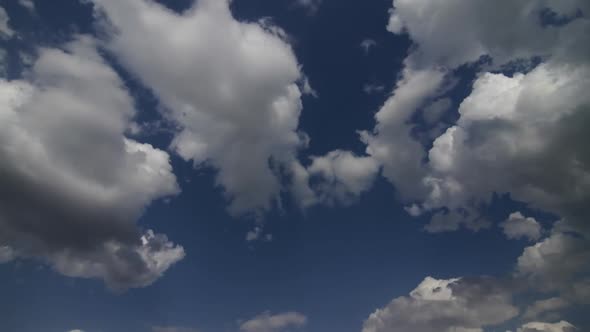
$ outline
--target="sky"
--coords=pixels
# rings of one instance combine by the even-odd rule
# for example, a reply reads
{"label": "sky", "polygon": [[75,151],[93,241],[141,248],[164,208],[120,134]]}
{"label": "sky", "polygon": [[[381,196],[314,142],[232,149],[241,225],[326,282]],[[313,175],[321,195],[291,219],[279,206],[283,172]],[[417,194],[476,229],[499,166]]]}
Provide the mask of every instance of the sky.
{"label": "sky", "polygon": [[583,0],[370,0],[0,0],[0,332],[590,332],[590,130],[590,2]]}

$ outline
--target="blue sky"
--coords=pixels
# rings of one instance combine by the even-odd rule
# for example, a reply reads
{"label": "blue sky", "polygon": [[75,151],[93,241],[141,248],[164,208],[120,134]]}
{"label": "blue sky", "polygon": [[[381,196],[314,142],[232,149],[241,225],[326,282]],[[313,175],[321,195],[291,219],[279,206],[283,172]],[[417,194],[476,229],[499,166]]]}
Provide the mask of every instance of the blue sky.
{"label": "blue sky", "polygon": [[568,332],[590,330],[587,313],[590,295],[589,240],[590,164],[588,141],[590,70],[590,8],[584,0],[469,1],[399,0],[194,0],[1,0],[0,11],[0,331],[15,332],[222,332],[348,331],[377,332]]}

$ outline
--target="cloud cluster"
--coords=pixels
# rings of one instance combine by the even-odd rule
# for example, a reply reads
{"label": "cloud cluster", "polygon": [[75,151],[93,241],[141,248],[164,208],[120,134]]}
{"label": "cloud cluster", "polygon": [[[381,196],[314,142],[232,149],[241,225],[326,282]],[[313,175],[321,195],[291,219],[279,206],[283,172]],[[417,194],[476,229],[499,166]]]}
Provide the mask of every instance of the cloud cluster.
{"label": "cloud cluster", "polygon": [[377,310],[365,321],[362,332],[395,332],[400,331],[443,332],[483,332],[483,327],[500,324],[518,315],[519,311],[512,303],[510,288],[499,281],[489,277],[441,280],[428,277],[409,294],[411,295],[396,298],[383,308]]}
{"label": "cloud cluster", "polygon": [[[510,193],[513,199],[529,203],[532,207],[557,214],[586,233],[590,211],[586,203],[590,198],[590,157],[584,143],[589,137],[583,125],[590,115],[590,98],[586,92],[590,89],[590,51],[585,45],[589,45],[590,7],[585,1],[497,1],[470,1],[394,0],[388,30],[407,34],[417,45],[409,53],[393,93],[375,116],[377,124],[372,131],[363,133],[363,140],[367,145],[367,154],[383,167],[383,174],[397,189],[399,198],[408,205],[407,210],[415,217],[429,212],[432,220],[425,230],[432,232],[451,231],[463,227],[475,230],[491,226],[479,207],[488,203],[494,193]],[[459,105],[457,122],[449,126],[439,121],[453,104],[444,96],[453,86],[455,69],[460,65],[474,63],[485,56],[494,64],[477,67],[482,71],[473,83],[472,92]],[[513,217],[503,224],[509,237],[527,236],[533,241],[540,237],[540,228],[528,219],[518,224]],[[536,66],[528,60],[537,56],[542,61]],[[503,73],[499,68],[507,68],[517,73]],[[417,114],[424,121],[419,127],[416,122]]]}
{"label": "cloud cluster", "polygon": [[0,81],[0,225],[0,246],[4,260],[17,257],[34,257],[45,262],[61,273],[69,276],[102,279],[112,288],[122,289],[149,285],[162,275],[169,267],[184,256],[183,247],[176,246],[163,235],[138,229],[135,223],[147,205],[157,199],[176,194],[179,190],[166,152],[127,138],[124,134],[135,113],[132,100],[118,75],[108,66],[97,52],[93,38],[80,36],[62,49],[48,48],[40,49],[38,58],[24,80]]}
{"label": "cloud cluster", "polygon": [[179,127],[170,148],[187,161],[192,161],[196,166],[207,165],[218,170],[217,183],[223,188],[230,203],[230,212],[237,215],[253,211],[260,213],[271,208],[284,187],[279,176],[281,172],[290,173],[296,165],[295,153],[307,143],[307,137],[297,131],[301,105],[301,91],[298,84],[303,78],[297,61],[283,31],[264,20],[257,22],[240,22],[232,17],[228,0],[200,0],[183,13],[176,13],[151,0],[116,1],[112,0],[94,0],[96,11],[107,30],[112,32],[105,46],[117,56],[119,61],[157,95],[163,106],[163,115]]}

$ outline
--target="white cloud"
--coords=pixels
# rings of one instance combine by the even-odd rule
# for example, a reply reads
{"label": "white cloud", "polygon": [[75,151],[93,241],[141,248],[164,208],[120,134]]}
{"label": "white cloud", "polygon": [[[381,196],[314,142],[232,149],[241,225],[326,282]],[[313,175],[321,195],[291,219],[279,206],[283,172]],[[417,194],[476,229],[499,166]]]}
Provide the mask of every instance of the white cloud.
{"label": "white cloud", "polygon": [[301,105],[301,91],[296,83],[303,77],[289,43],[282,39],[283,34],[267,22],[241,23],[232,17],[227,0],[199,0],[190,10],[177,14],[150,0],[117,1],[113,0],[93,0],[116,29],[108,43],[108,48],[115,53],[121,63],[153,90],[167,109],[163,115],[177,124],[180,130],[174,138],[172,149],[186,160],[192,161],[196,166],[209,165],[218,170],[217,181],[231,201],[230,212],[237,214],[253,211],[260,212],[270,208],[278,198],[282,188],[277,174],[282,167],[289,168],[296,164],[295,152],[308,141],[297,131]]}
{"label": "white cloud", "polygon": [[162,275],[167,268],[185,255],[182,247],[174,246],[165,236],[139,230],[134,222],[153,200],[176,194],[179,190],[166,152],[126,138],[124,133],[135,113],[132,100],[119,77],[103,60],[96,51],[94,41],[88,37],[79,37],[62,49],[40,49],[38,58],[25,80],[8,81],[0,80],[0,158],[3,162],[0,168],[0,246],[10,246],[18,256],[40,258],[62,274],[78,277],[103,279],[110,287],[120,289],[146,286]]}
{"label": "white cloud", "polygon": [[354,201],[364,192],[370,189],[379,170],[379,166],[373,158],[356,156],[350,152],[346,151],[337,150],[329,153],[325,156],[317,157],[312,157],[312,163],[307,169],[311,177],[317,177],[318,182],[313,188],[319,195],[320,201],[329,204],[333,204],[337,202],[347,204]]}
{"label": "white cloud", "polygon": [[537,240],[541,237],[542,229],[541,225],[533,218],[523,216],[521,212],[515,212],[510,214],[506,220],[500,224],[503,230],[505,235],[510,239],[516,239],[524,237],[531,241]]}
{"label": "white cloud", "polygon": [[276,332],[283,331],[289,328],[296,328],[305,326],[307,323],[307,317],[297,312],[289,312],[273,315],[268,312],[266,312],[240,324],[240,331],[247,332]]}
{"label": "white cloud", "polygon": [[454,0],[441,2],[436,0],[394,0],[388,30],[394,33],[407,33],[418,46],[411,58],[414,64],[421,67],[436,64],[454,67],[477,60],[484,55],[490,55],[498,65],[519,58],[524,58],[537,55],[544,56],[566,52],[568,57],[573,56],[578,57],[584,53],[577,46],[586,39],[585,35],[589,24],[589,20],[579,20],[565,27],[543,27],[540,23],[540,11],[545,8],[549,8],[563,15],[573,15],[578,7],[586,14],[590,12],[590,5],[584,0],[565,1],[553,0],[532,0],[516,1],[504,0],[491,2],[486,0]]}
{"label": "white cloud", "polygon": [[511,293],[497,281],[491,278],[471,278],[440,280],[428,277],[408,296],[400,297],[393,300],[386,306],[373,312],[363,325],[363,332],[404,332],[409,331],[432,332],[483,332],[483,327],[496,325],[504,322],[518,315],[518,310],[511,302]]}
{"label": "white cloud", "polygon": [[[474,1],[394,0],[388,29],[395,33],[407,33],[416,46],[404,62],[404,69],[391,96],[375,117],[377,124],[371,133],[363,135],[368,154],[383,166],[383,174],[395,187],[402,202],[412,208],[411,212],[416,215],[432,212],[432,221],[425,229],[432,232],[455,230],[463,226],[475,230],[491,225],[480,212],[480,207],[490,201],[493,193],[510,193],[512,198],[568,219],[579,228],[590,229],[584,219],[590,215],[586,202],[590,199],[590,158],[583,143],[589,139],[581,123],[587,122],[590,99],[586,91],[590,89],[590,66],[586,41],[590,20],[586,17],[573,19],[565,24],[542,26],[540,11],[548,7],[559,15],[572,15],[577,11],[590,12],[588,3],[580,0],[560,1]],[[474,83],[473,92],[460,104],[458,122],[449,128],[439,120],[451,104],[442,88],[452,86],[451,70],[462,64],[477,61],[483,54],[491,57],[496,65],[526,60],[532,56],[542,56],[543,62],[528,72],[507,76],[500,73],[480,73]],[[423,129],[413,123],[418,112],[429,127]],[[433,143],[429,151],[424,150]]]}
{"label": "white cloud", "polygon": [[4,39],[12,37],[14,35],[14,31],[10,28],[8,22],[9,24],[10,19],[7,13],[3,7],[0,7],[0,39]]}
{"label": "white cloud", "polygon": [[[456,219],[464,219],[467,225],[478,218],[477,205],[489,201],[493,192],[511,193],[513,199],[527,202],[536,208],[552,212],[569,219],[580,227],[587,227],[583,216],[590,215],[586,202],[590,199],[590,159],[584,144],[587,134],[581,123],[585,123],[590,105],[590,97],[586,92],[590,87],[590,65],[573,65],[549,62],[540,65],[527,74],[516,74],[512,77],[489,73],[483,74],[475,81],[471,95],[462,102],[459,109],[460,117],[457,123],[436,139],[428,155],[428,164],[416,166],[424,171],[422,183],[430,193],[423,198],[423,206],[427,209],[445,207],[452,211],[467,211],[462,218],[459,214]],[[405,188],[403,180],[389,177],[398,187]],[[398,144],[398,140],[385,141],[385,146],[390,149]],[[397,168],[407,169],[403,162],[392,159]]]}
{"label": "white cloud", "polygon": [[428,98],[439,93],[446,73],[437,69],[416,71],[406,66],[397,84],[393,96],[388,99],[375,116],[377,124],[372,133],[363,133],[363,139],[367,144],[367,153],[383,167],[383,174],[390,182],[394,183],[399,192],[402,201],[411,201],[423,196],[422,189],[419,185],[424,175],[422,164],[425,153],[420,143],[411,137],[411,131],[412,127],[408,122],[413,113],[424,104]]}
{"label": "white cloud", "polygon": [[565,321],[562,321],[557,323],[549,323],[535,322],[527,323],[517,330],[517,332],[574,332],[578,330],[571,324]]}

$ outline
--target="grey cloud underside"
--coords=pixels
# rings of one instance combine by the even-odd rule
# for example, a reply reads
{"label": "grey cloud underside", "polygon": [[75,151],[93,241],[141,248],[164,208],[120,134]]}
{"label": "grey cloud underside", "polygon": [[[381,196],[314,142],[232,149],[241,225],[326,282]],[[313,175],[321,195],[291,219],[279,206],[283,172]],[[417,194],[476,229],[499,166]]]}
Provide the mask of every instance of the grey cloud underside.
{"label": "grey cloud underside", "polygon": [[167,153],[126,138],[123,134],[135,113],[132,101],[118,76],[97,53],[94,40],[90,37],[78,36],[62,49],[40,49],[38,58],[24,80],[0,81],[0,157],[3,161],[0,167],[0,247],[9,248],[12,258],[34,258],[50,265],[57,271],[68,276],[103,279],[112,289],[123,289],[149,285],[162,275],[170,266],[184,256],[183,248],[175,246],[163,235],[138,229],[135,223],[147,205],[153,200],[178,193],[178,189]]}

